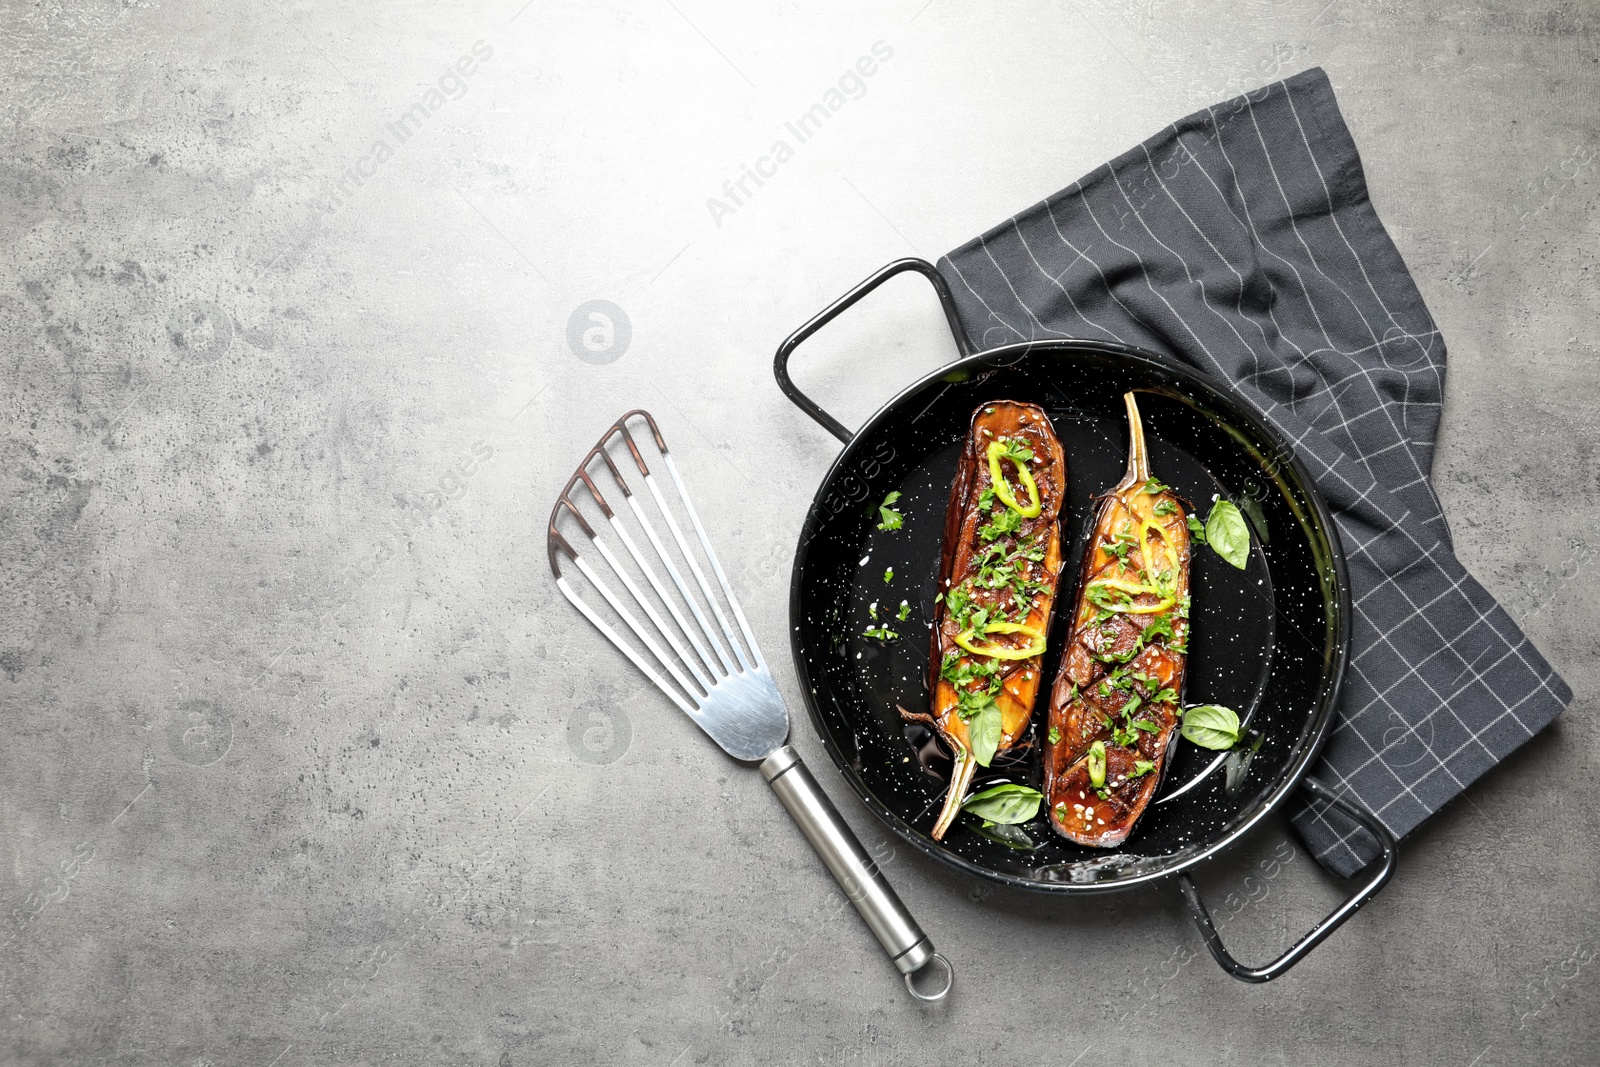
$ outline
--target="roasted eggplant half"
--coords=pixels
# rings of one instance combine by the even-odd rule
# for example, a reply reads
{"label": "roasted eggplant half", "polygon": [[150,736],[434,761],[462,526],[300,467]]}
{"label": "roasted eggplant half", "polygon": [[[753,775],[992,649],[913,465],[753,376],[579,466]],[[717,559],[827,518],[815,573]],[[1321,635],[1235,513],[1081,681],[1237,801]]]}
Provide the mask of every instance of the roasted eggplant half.
{"label": "roasted eggplant half", "polygon": [[1036,405],[1000,400],[976,409],[961,455],[947,510],[930,652],[930,711],[902,715],[931,726],[951,753],[954,760],[948,794],[931,834],[941,840],[959,811],[977,767],[986,766],[1024,741],[1041,684],[1042,660],[1061,567],[1059,517],[1068,478],[1064,453],[1044,411]]}
{"label": "roasted eggplant half", "polygon": [[1156,792],[1180,730],[1189,622],[1190,537],[1183,503],[1150,472],[1142,423],[1133,392],[1124,395],[1129,425],[1129,459],[1126,477],[1102,498],[1085,554],[1067,641],[1051,694],[1043,764],[1046,801],[1052,826],[1064,837],[1088,847],[1113,847],[1124,842]]}

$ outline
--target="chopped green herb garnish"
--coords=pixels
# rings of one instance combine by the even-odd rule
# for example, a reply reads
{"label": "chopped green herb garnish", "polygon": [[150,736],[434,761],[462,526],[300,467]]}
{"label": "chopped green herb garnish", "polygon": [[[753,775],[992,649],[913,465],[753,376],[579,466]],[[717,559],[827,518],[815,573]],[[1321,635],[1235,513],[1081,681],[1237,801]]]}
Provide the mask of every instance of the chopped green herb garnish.
{"label": "chopped green herb garnish", "polygon": [[978,530],[979,536],[985,541],[993,541],[1004,535],[1014,533],[1020,528],[1023,517],[1020,512],[1008,508],[996,512],[990,523]]}
{"label": "chopped green herb garnish", "polygon": [[1132,779],[1137,779],[1151,772],[1154,768],[1154,764],[1152,761],[1136,760],[1134,764],[1134,770],[1128,777]]}
{"label": "chopped green herb garnish", "polygon": [[945,596],[945,606],[960,627],[965,629],[964,616],[970,604],[970,596],[964,584],[951,589]]}
{"label": "chopped green herb garnish", "polygon": [[1102,543],[1100,547],[1105,552],[1115,557],[1122,566],[1126,566],[1129,552],[1138,546],[1138,542],[1131,529],[1126,526],[1122,531],[1118,532],[1111,541]]}
{"label": "chopped green herb garnish", "polygon": [[892,581],[894,574],[893,566],[885,568],[883,580],[886,585]]}
{"label": "chopped green herb garnish", "polygon": [[1048,740],[1051,745],[1059,743],[1061,736],[1059,729],[1055,726],[1051,726],[1048,732]]}
{"label": "chopped green herb garnish", "polygon": [[1002,437],[1000,441],[1003,447],[999,454],[1001,458],[1009,459],[1018,463],[1030,462],[1034,457],[1033,451],[1022,441]]}
{"label": "chopped green herb garnish", "polygon": [[881,520],[877,527],[881,531],[890,531],[899,530],[902,526],[903,521],[902,514],[891,506],[899,500],[901,496],[900,491],[892,491],[884,499],[879,508]]}
{"label": "chopped green herb garnish", "polygon": [[1147,481],[1142,488],[1142,492],[1153,495],[1163,492],[1169,487],[1156,478],[1152,477]]}
{"label": "chopped green herb garnish", "polygon": [[1165,516],[1175,513],[1178,509],[1176,502],[1170,499],[1164,499],[1156,503],[1153,509],[1153,513],[1157,516]]}
{"label": "chopped green herb garnish", "polygon": [[1125,591],[1114,588],[1105,583],[1097,582],[1086,586],[1085,596],[1094,606],[1110,613],[1115,613],[1116,609],[1126,607],[1132,603],[1132,596]]}
{"label": "chopped green herb garnish", "polygon": [[881,640],[893,640],[899,637],[898,633],[889,629],[885,626],[878,626],[876,627],[869,627],[863,631],[863,636],[874,638]]}
{"label": "chopped green herb garnish", "polygon": [[968,624],[966,628],[979,633],[986,632],[991,613],[990,609],[984,606],[976,606],[967,614]]}
{"label": "chopped green herb garnish", "polygon": [[1140,640],[1142,644],[1147,644],[1156,637],[1173,637],[1172,618],[1163,614],[1144,627]]}
{"label": "chopped green herb garnish", "polygon": [[[941,666],[941,678],[957,689],[959,698],[976,700],[980,695],[998,692],[1000,684],[998,676],[1001,669],[998,661],[989,659],[963,659],[961,655],[953,650],[947,652]],[[965,688],[977,680],[985,680],[987,688],[982,694]],[[962,717],[966,718],[971,714],[969,709]]]}
{"label": "chopped green herb garnish", "polygon": [[903,600],[897,613],[897,618],[901,621],[905,621],[909,618],[911,610],[908,601]]}

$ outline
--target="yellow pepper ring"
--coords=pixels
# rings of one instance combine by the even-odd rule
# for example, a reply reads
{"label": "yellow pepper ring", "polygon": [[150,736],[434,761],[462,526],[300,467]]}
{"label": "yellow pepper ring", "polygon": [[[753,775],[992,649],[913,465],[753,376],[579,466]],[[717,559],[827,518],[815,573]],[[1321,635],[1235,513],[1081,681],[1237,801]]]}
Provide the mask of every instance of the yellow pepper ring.
{"label": "yellow pepper ring", "polygon": [[1003,475],[1000,461],[1007,446],[998,440],[989,444],[987,453],[992,483],[995,493],[1006,505],[1026,518],[1037,517],[1041,512],[1041,502],[1036,482],[1025,464],[1013,458],[1011,461],[1029,494],[1031,502],[1027,507],[1019,505],[1010,486]]}
{"label": "yellow pepper ring", "polygon": [[1103,788],[1105,784],[1107,767],[1106,760],[1106,749],[1103,741],[1095,741],[1090,747],[1087,756],[1087,769],[1091,786],[1095,788]]}
{"label": "yellow pepper ring", "polygon": [[1175,605],[1175,599],[1171,597],[1163,597],[1158,603],[1150,605],[1133,605],[1117,608],[1111,610],[1129,614],[1156,614],[1167,610]]}
{"label": "yellow pepper ring", "polygon": [[974,642],[975,632],[969,629],[955,635],[954,640],[959,646],[974,655],[1004,660],[1021,660],[1044,654],[1047,639],[1039,629],[1023,623],[1001,622],[990,622],[984,628],[984,633],[1023,633],[1035,639],[1021,649],[990,644],[980,645]]}
{"label": "yellow pepper ring", "polygon": [[1152,564],[1148,534],[1152,529],[1156,532],[1168,561],[1168,569],[1176,574],[1178,567],[1177,554],[1164,528],[1153,520],[1145,519],[1140,530],[1141,554],[1147,574],[1153,577],[1157,570]]}
{"label": "yellow pepper ring", "polygon": [[1133,595],[1156,592],[1156,590],[1147,585],[1135,583],[1123,579],[1113,578],[1096,580],[1092,585],[1097,586],[1104,586]]}

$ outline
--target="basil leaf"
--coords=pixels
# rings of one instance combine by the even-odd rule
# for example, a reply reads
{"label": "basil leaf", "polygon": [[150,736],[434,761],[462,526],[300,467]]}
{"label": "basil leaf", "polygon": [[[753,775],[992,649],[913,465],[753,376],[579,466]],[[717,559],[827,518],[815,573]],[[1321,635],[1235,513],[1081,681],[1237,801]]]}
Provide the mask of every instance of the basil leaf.
{"label": "basil leaf", "polygon": [[1265,734],[1257,733],[1251,745],[1243,749],[1237,749],[1228,756],[1225,763],[1225,790],[1228,796],[1235,796],[1240,792],[1254,757],[1263,744]]}
{"label": "basil leaf", "polygon": [[998,704],[991,699],[974,713],[969,722],[969,735],[971,740],[973,756],[981,766],[989,766],[999,746],[1002,733],[1001,713]]}
{"label": "basil leaf", "polygon": [[1250,547],[1250,534],[1243,516],[1237,506],[1226,500],[1218,500],[1213,506],[1206,523],[1206,540],[1217,554],[1234,567],[1242,570],[1246,568]]}
{"label": "basil leaf", "polygon": [[1002,784],[970,796],[962,803],[962,808],[992,823],[1011,825],[1024,823],[1034,818],[1043,799],[1039,791],[1022,785],[1012,784]]}
{"label": "basil leaf", "polygon": [[1032,851],[1040,846],[1018,826],[994,822],[990,820],[981,820],[975,828],[974,832],[987,839],[1008,848],[1020,851]]}
{"label": "basil leaf", "polygon": [[1200,705],[1185,709],[1181,732],[1184,737],[1200,747],[1220,751],[1231,749],[1238,741],[1240,734],[1240,722],[1236,713],[1231,709],[1218,705]]}
{"label": "basil leaf", "polygon": [[1250,521],[1263,545],[1269,543],[1270,539],[1266,515],[1260,499],[1251,494],[1251,490],[1256,488],[1254,482],[1247,482],[1245,487],[1246,493],[1241,499],[1239,506],[1242,511]]}

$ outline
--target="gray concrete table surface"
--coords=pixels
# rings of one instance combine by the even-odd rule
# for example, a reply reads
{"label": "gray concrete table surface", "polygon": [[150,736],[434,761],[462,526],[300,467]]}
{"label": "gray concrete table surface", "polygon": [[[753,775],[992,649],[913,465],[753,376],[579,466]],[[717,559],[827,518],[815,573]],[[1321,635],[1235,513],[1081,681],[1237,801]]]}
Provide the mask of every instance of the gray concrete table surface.
{"label": "gray concrete table surface", "polygon": [[[0,846],[0,1062],[7,1064],[1083,1064],[1501,1065],[1596,1062],[1597,1036],[1596,556],[1600,503],[1595,322],[1600,318],[1600,4],[1341,0],[810,4],[658,0],[397,4],[83,0],[3,5],[0,101],[0,428]],[[837,444],[781,397],[768,370],[778,340],[875,266],[906,253],[934,257],[1192,110],[1317,63],[1327,68],[1365,161],[1374,199],[1447,338],[1452,360],[1436,476],[1462,557],[1566,677],[1577,695],[1565,717],[1404,844],[1399,874],[1379,899],[1281,982],[1247,988],[1212,965],[1170,886],[1086,901],[1045,901],[989,888],[910,853],[848,792],[804,717],[786,641],[787,577],[800,520]],[[960,976],[944,1006],[916,1005],[756,774],[722,757],[557,597],[542,546],[546,512],[575,459],[613,417],[637,405],[660,416],[795,714],[795,742]],[[850,424],[953,351],[928,294],[910,279],[887,289],[797,361],[801,383]],[[1308,927],[1347,887],[1320,872],[1279,823],[1201,880],[1236,916],[1224,931],[1241,956],[1263,959]],[[832,90],[844,103],[802,144],[785,127]],[[609,325],[587,317],[591,299],[615,304]],[[871,77],[846,76],[877,49]]]}

